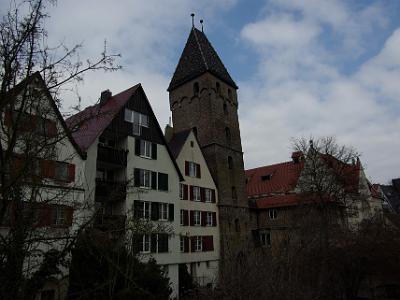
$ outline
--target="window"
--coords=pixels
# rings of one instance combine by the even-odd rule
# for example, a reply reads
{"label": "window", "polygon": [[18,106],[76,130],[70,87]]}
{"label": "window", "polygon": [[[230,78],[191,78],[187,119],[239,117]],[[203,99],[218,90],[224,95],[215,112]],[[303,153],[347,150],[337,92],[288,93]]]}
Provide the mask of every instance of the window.
{"label": "window", "polygon": [[66,211],[64,207],[60,206],[54,206],[52,210],[52,224],[57,225],[65,225],[66,223]]}
{"label": "window", "polygon": [[224,114],[228,114],[228,110],[226,102],[224,102],[223,105],[223,110]]}
{"label": "window", "polygon": [[236,189],[233,185],[231,189],[232,191],[232,197],[233,199],[237,199],[237,194]]}
{"label": "window", "polygon": [[168,204],[166,203],[159,203],[159,220],[165,221],[168,220]]}
{"label": "window", "polygon": [[180,252],[185,252],[185,240],[183,236],[180,236]]}
{"label": "window", "polygon": [[216,93],[219,94],[220,92],[220,83],[218,82],[216,82]]}
{"label": "window", "polygon": [[145,253],[149,253],[150,251],[150,246],[151,242],[150,235],[148,234],[144,234],[142,237],[141,246],[139,247],[140,251],[140,252]]}
{"label": "window", "polygon": [[272,174],[266,174],[261,176],[261,180],[264,181],[271,180],[272,176]]}
{"label": "window", "polygon": [[185,215],[184,210],[180,210],[180,225],[184,226],[184,221]]}
{"label": "window", "polygon": [[233,169],[233,160],[231,156],[228,156],[228,161],[227,159],[228,163],[228,167],[229,169]]}
{"label": "window", "polygon": [[201,188],[196,186],[193,186],[193,200],[196,201],[201,201]]}
{"label": "window", "polygon": [[68,179],[68,164],[66,163],[60,162],[56,162],[55,169],[55,179],[58,180],[67,181]]}
{"label": "window", "polygon": [[180,200],[183,200],[184,199],[185,191],[185,186],[184,184],[180,184],[179,195]]}
{"label": "window", "polygon": [[124,119],[127,122],[132,123],[133,127],[132,133],[136,135],[140,135],[141,133],[142,127],[149,127],[149,117],[146,115],[126,108],[125,110]]}
{"label": "window", "polygon": [[140,182],[140,187],[149,188],[151,188],[151,178],[152,172],[148,170],[140,169],[140,176],[139,174]]}
{"label": "window", "polygon": [[199,83],[197,82],[196,81],[193,85],[193,92],[194,96],[198,96],[199,92]]}
{"label": "window", "polygon": [[211,212],[207,212],[207,221],[206,225],[209,226],[213,226],[213,213]]}
{"label": "window", "polygon": [[156,250],[153,252],[162,253],[168,252],[168,234],[163,233],[165,234],[160,234],[154,235],[156,240],[157,240],[157,249],[153,249]]}
{"label": "window", "polygon": [[145,157],[148,158],[152,158],[152,143],[148,141],[142,140],[140,140],[140,155]]}
{"label": "window", "polygon": [[195,247],[194,251],[197,252],[201,252],[202,250],[202,237],[200,236],[196,236],[195,239]]}
{"label": "window", "polygon": [[205,202],[212,202],[212,190],[210,189],[205,189],[204,196],[205,194]]}
{"label": "window", "polygon": [[192,147],[194,147],[194,142],[192,141],[190,141],[190,147],[194,148]]}
{"label": "window", "polygon": [[231,141],[231,133],[229,128],[227,126],[225,129],[225,134],[226,140],[229,144]]}
{"label": "window", "polygon": [[197,166],[198,166],[197,164],[193,162],[189,162],[189,176],[192,177],[196,177],[197,175]]}
{"label": "window", "polygon": [[269,212],[269,218],[272,220],[277,218],[277,210],[275,209],[269,209],[268,214]]}
{"label": "window", "polygon": [[197,226],[201,226],[201,211],[194,211],[194,225]]}
{"label": "window", "polygon": [[259,236],[260,240],[260,244],[263,246],[267,246],[267,247],[271,246],[271,237],[270,232],[262,231],[261,231]]}

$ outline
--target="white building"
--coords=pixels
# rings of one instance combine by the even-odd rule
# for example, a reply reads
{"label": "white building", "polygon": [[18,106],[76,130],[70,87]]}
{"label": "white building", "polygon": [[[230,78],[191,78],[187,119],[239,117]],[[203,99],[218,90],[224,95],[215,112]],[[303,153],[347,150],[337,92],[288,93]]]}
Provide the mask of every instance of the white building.
{"label": "white building", "polygon": [[[220,255],[220,236],[218,222],[217,192],[215,183],[211,175],[195,135],[192,130],[186,130],[175,134],[170,138],[169,145],[171,150],[181,171],[184,175],[184,181],[180,185],[179,202],[178,207],[180,215],[180,226],[178,231],[180,242],[181,262],[185,264],[189,272],[197,284],[201,286],[214,286],[217,280]],[[167,134],[173,129],[167,127]]]}

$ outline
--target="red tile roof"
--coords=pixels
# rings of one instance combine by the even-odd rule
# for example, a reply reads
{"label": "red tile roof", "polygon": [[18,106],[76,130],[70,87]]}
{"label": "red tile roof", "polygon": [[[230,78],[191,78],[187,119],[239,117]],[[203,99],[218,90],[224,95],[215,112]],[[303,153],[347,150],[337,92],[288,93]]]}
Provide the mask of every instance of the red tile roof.
{"label": "red tile roof", "polygon": [[68,118],[66,122],[72,132],[72,136],[83,152],[85,152],[95,140],[107,127],[121,109],[141,85],[138,84],[108,99],[103,105],[99,104],[88,107],[84,110]]}
{"label": "red tile roof", "polygon": [[[295,163],[291,161],[268,166],[251,169],[245,171],[247,182],[247,194],[249,198],[275,193],[288,193],[294,189],[296,185],[304,164],[303,162]],[[263,180],[261,176],[269,176],[269,179]]]}
{"label": "red tile roof", "polygon": [[258,198],[255,203],[255,207],[260,209],[264,208],[285,207],[290,206],[294,206],[299,204],[301,200],[301,196],[297,194],[286,194],[271,196],[266,197],[262,198]]}

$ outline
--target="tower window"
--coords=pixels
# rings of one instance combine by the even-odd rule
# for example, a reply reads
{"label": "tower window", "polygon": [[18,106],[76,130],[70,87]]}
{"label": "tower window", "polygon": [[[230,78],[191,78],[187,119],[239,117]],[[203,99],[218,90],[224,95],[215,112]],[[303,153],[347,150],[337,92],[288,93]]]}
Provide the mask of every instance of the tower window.
{"label": "tower window", "polygon": [[234,224],[235,222],[235,228],[236,232],[239,232],[240,230],[240,226],[239,219],[235,219]]}
{"label": "tower window", "polygon": [[223,105],[223,110],[226,115],[228,112],[228,110],[226,102],[224,102]]}
{"label": "tower window", "polygon": [[232,189],[232,197],[233,199],[237,199],[237,194],[236,189],[233,185],[231,191]]}
{"label": "tower window", "polygon": [[231,133],[229,128],[227,126],[225,129],[225,134],[226,140],[229,144],[231,141]]}
{"label": "tower window", "polygon": [[231,156],[228,156],[228,167],[229,169],[233,169],[233,160]]}
{"label": "tower window", "polygon": [[196,81],[193,85],[193,92],[194,96],[198,96],[199,92],[199,83],[197,82]]}
{"label": "tower window", "polygon": [[228,97],[231,101],[232,99],[232,94],[231,89],[228,89]]}
{"label": "tower window", "polygon": [[218,82],[216,82],[216,91],[218,95],[220,92],[220,83]]}

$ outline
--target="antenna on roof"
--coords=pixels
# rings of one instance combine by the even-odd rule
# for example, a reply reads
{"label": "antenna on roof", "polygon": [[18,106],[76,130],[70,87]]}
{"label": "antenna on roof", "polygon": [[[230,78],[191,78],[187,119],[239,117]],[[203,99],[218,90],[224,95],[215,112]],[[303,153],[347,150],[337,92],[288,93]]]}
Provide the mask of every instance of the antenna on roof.
{"label": "antenna on roof", "polygon": [[192,27],[194,27],[194,18],[195,14],[193,13],[191,13],[192,21]]}
{"label": "antenna on roof", "polygon": [[201,28],[202,32],[204,32],[203,29],[203,19],[200,20]]}

